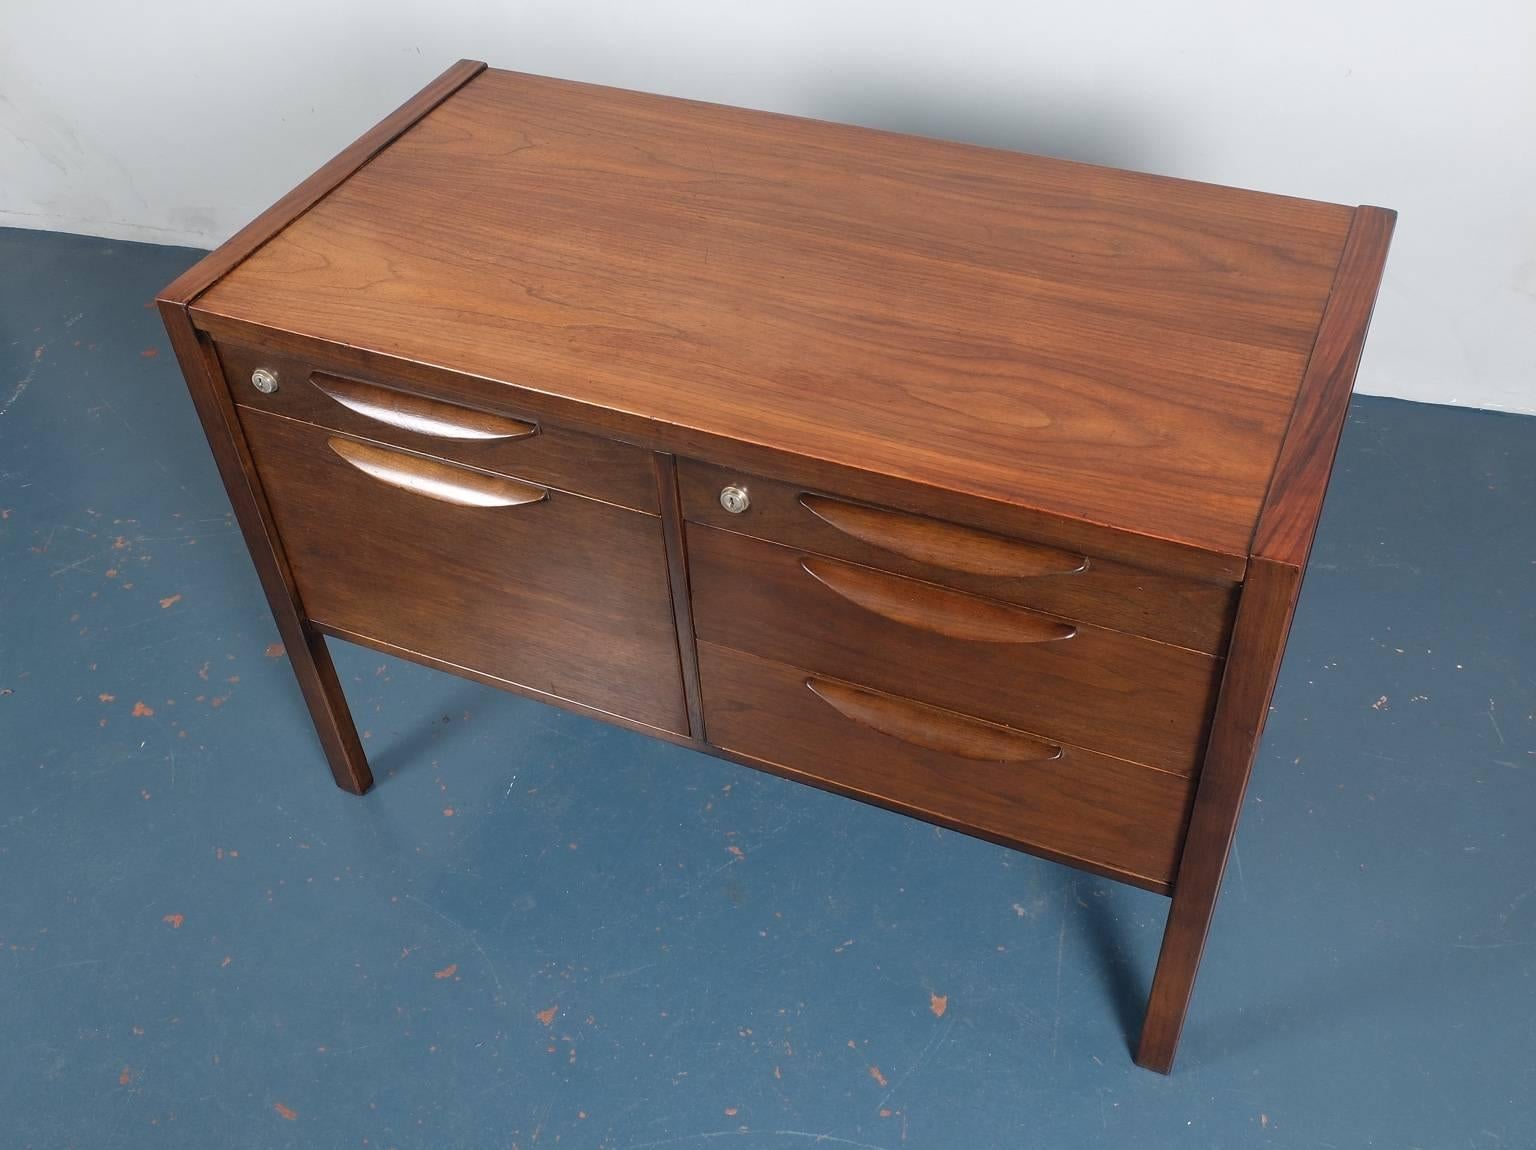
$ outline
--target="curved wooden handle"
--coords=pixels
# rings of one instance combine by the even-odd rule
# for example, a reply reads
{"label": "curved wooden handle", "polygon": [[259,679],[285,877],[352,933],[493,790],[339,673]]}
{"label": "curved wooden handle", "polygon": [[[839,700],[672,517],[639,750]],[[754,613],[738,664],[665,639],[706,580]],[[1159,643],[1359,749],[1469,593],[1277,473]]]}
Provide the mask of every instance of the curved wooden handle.
{"label": "curved wooden handle", "polygon": [[914,580],[818,557],[801,560],[802,569],[836,594],[862,608],[890,620],[957,639],[998,643],[1037,643],[1070,639],[1078,632],[1075,626],[1013,605],[999,603]]}
{"label": "curved wooden handle", "polygon": [[363,382],[317,372],[310,375],[310,382],[332,400],[359,414],[390,426],[439,438],[462,440],[494,440],[523,438],[538,433],[538,425]]}
{"label": "curved wooden handle", "polygon": [[1026,763],[1060,759],[1063,748],[1042,738],[957,713],[840,682],[808,676],[804,684],[814,694],[846,718],[898,740],[939,752],[977,761]]}
{"label": "curved wooden handle", "polygon": [[824,496],[805,494],[799,499],[802,506],[838,531],[876,547],[935,566],[977,575],[1020,577],[1072,574],[1088,570],[1089,558],[1045,546],[1013,540],[982,531],[912,515],[854,504]]}
{"label": "curved wooden handle", "polygon": [[389,485],[417,494],[455,505],[485,508],[519,506],[541,501],[549,494],[545,488],[513,479],[478,472],[378,446],[331,436],[328,440],[329,448],[353,467]]}

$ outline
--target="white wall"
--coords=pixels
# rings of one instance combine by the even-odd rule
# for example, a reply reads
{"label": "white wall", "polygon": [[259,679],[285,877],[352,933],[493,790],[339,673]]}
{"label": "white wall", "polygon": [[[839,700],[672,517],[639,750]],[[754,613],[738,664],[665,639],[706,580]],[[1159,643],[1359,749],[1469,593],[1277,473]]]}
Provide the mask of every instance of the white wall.
{"label": "white wall", "polygon": [[1536,6],[1533,0],[1271,0],[1076,1],[930,0],[926,3],[742,0],[270,0],[232,4],[211,0],[0,0],[0,223],[209,247],[221,240],[456,58],[470,55],[502,67],[959,139],[1309,197],[1395,207],[1402,214],[1359,390],[1536,414]]}

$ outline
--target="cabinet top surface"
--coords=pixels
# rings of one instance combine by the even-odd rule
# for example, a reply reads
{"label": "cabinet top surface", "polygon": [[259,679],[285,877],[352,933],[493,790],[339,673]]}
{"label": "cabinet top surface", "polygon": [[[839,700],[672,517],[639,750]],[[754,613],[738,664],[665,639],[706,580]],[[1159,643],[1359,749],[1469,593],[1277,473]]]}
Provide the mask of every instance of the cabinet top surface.
{"label": "cabinet top surface", "polygon": [[491,70],[474,78],[200,296],[193,314],[250,323],[488,378],[654,421],[1230,554],[1247,553],[1352,220],[1353,209],[999,151]]}

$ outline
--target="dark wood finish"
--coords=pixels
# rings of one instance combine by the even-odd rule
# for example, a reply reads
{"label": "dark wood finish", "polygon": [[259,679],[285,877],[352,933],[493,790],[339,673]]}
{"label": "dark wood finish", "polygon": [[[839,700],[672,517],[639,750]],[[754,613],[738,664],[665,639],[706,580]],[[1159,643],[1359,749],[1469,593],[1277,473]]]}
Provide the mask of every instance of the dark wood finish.
{"label": "dark wood finish", "polygon": [[1136,1059],[1144,1067],[1166,1073],[1171,1070],[1259,740],[1264,725],[1300,583],[1298,568],[1260,559],[1250,566],[1212,729],[1209,748],[1204,761]]}
{"label": "dark wood finish", "polygon": [[308,382],[325,395],[354,413],[395,428],[419,433],[430,438],[456,440],[496,440],[521,439],[538,433],[538,425],[369,383],[317,371],[310,374]]}
{"label": "dark wood finish", "polygon": [[676,479],[676,459],[669,454],[656,453],[653,460],[666,546],[670,585],[690,731],[694,739],[702,742],[706,739],[689,582],[683,520]]}
{"label": "dark wood finish", "polygon": [[1256,532],[1234,633],[1136,1058],[1139,1065],[1165,1073],[1171,1071],[1274,687],[1334,459],[1395,222],[1395,212],[1363,206],[1356,211],[1312,352],[1301,392],[1277,462]]}
{"label": "dark wood finish", "polygon": [[457,506],[490,508],[519,506],[542,501],[549,495],[548,489],[500,476],[491,475],[364,441],[332,436],[326,444],[334,453],[360,471],[390,486]]}
{"label": "dark wood finish", "polygon": [[691,749],[717,753],[717,749],[703,746],[695,739],[680,731],[657,727],[525,684],[502,678],[477,668],[464,666],[414,649],[319,622],[312,625],[324,635],[477,682],[503,691],[551,705],[566,711]]}
{"label": "dark wood finish", "polygon": [[334,778],[341,788],[362,795],[372,784],[372,776],[322,634],[306,619],[242,432],[212,348],[199,335],[191,319],[189,307],[210,286],[221,279],[384,148],[417,120],[486,67],[478,61],[459,61],[213,252],[184,272],[161,292],[156,302],[241,529]]}
{"label": "dark wood finish", "polygon": [[[323,638],[336,636],[1174,896],[1137,1061],[1164,1072],[1172,1065],[1393,229],[1392,215],[500,72],[466,60],[450,70],[162,293],[161,311],[337,783],[359,793],[372,781]],[[752,509],[732,516],[717,501],[722,486],[747,485]],[[250,385],[258,365],[281,377],[272,396]]]}
{"label": "dark wood finish", "polygon": [[804,456],[744,439],[726,440],[682,427],[659,425],[621,410],[607,410],[513,383],[466,375],[431,364],[261,326],[247,321],[197,313],[197,327],[224,345],[262,346],[277,354],[336,364],[337,369],[387,379],[432,395],[493,410],[536,412],[550,423],[667,454],[688,451],[750,474],[770,473],[802,490],[827,492],[853,499],[1085,552],[1152,571],[1231,584],[1241,581],[1247,558],[1218,553],[1139,532],[1057,516],[1012,503],[871,473],[837,461]]}
{"label": "dark wood finish", "polygon": [[[549,424],[529,411],[477,406],[378,374],[361,375],[335,364],[281,354],[265,349],[225,344],[218,347],[229,389],[241,409],[268,412],[490,471],[656,514],[659,510],[650,450]],[[337,401],[343,390],[354,402],[361,393],[374,405],[394,404],[394,410],[431,411],[438,426],[450,423],[461,430],[501,428],[496,438],[451,436],[426,432],[420,415],[407,427]],[[278,373],[279,390],[266,395],[251,385],[251,375],[259,367]]]}
{"label": "dark wood finish", "polygon": [[193,328],[184,305],[173,299],[161,299],[158,307],[233,508],[336,785],[359,796],[371,788],[373,777],[322,634],[308,621],[229,394],[223,384],[214,350]]}
{"label": "dark wood finish", "polygon": [[805,687],[840,714],[879,733],[919,747],[970,760],[997,763],[1040,762],[1062,758],[1062,746],[1024,732],[858,686],[811,675],[805,679]]}
{"label": "dark wood finish", "polygon": [[751,440],[785,453],[854,463],[863,470],[1242,558],[1250,540],[1350,222],[1351,209],[504,72],[483,72],[199,298],[195,311],[446,367],[717,441]]}
{"label": "dark wood finish", "polygon": [[776,767],[779,773],[863,799],[1154,890],[1166,891],[1176,864],[1192,788],[1191,780],[1069,745],[1062,746],[1060,757],[1027,763],[985,762],[918,746],[849,719],[814,693],[806,681],[828,682],[810,672],[701,641],[699,648],[706,720],[714,745]]}
{"label": "dark wood finish", "polygon": [[[809,507],[851,507],[848,501],[805,491],[799,486],[685,459],[678,465],[684,515],[696,522],[883,569],[1212,654],[1224,652],[1237,600],[1237,583],[1158,573],[1095,555],[1087,556],[1086,570],[1018,577],[977,573],[987,560],[963,553],[965,544],[982,541],[986,555],[997,543],[1020,546],[1071,559],[1076,566],[1083,554],[1029,540],[1014,540],[968,527],[881,508],[869,508],[884,526],[894,519],[949,541],[949,547],[932,553],[941,563],[925,562],[852,535],[812,512]],[[719,505],[719,492],[726,486],[742,486],[750,492],[751,508],[743,514],[732,514]]]}
{"label": "dark wood finish", "polygon": [[1089,567],[1086,556],[1011,539],[955,525],[814,494],[802,494],[799,505],[836,530],[883,551],[944,570],[1000,578],[1025,578],[1081,574]]}
{"label": "dark wood finish", "polygon": [[1253,555],[1304,568],[1322,506],[1385,263],[1397,213],[1376,207],[1362,207],[1356,212],[1336,274],[1333,287],[1307,367],[1305,380],[1275,468],[1252,546]]}
{"label": "dark wood finish", "polygon": [[952,638],[976,642],[1009,644],[1060,641],[1076,637],[1077,626],[1054,617],[857,565],[820,557],[802,558],[801,568],[832,592],[857,607],[899,624]]}
{"label": "dark wood finish", "polygon": [[[1199,653],[1078,623],[1073,638],[1038,642],[983,642],[955,638],[929,626],[913,626],[853,605],[804,570],[802,552],[690,523],[687,534],[695,628],[700,639],[823,674],[1027,730],[1177,773],[1192,774],[1198,765],[1222,661]],[[999,605],[871,569],[860,569],[889,583],[888,599],[905,593],[931,613],[936,594],[950,596],[943,610],[981,628]]]}
{"label": "dark wood finish", "polygon": [[[319,624],[384,641],[655,727],[686,733],[686,718],[661,521],[657,518],[554,490],[532,502],[508,506],[461,506],[367,476],[336,454],[327,431],[252,411],[243,423],[307,615]],[[437,463],[432,480],[442,487],[507,481]],[[418,457],[376,446],[358,445],[392,455],[402,473],[420,475]]]}

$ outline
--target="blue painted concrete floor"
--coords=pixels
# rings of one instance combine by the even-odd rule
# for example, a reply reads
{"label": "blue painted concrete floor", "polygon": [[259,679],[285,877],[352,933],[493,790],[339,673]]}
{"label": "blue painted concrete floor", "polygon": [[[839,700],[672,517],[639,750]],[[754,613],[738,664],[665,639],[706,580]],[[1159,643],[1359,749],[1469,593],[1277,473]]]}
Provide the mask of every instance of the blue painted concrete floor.
{"label": "blue painted concrete floor", "polygon": [[1536,419],[1361,398],[1354,406],[1178,1067],[1170,1079],[1133,1068],[1127,1053],[1157,951],[1165,900],[339,643],[336,654],[381,784],[361,801],[333,788],[150,298],[199,252],[52,234],[0,230],[0,1145],[24,1147],[603,1147],[607,1148],[1350,1147],[1536,1147]]}

